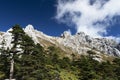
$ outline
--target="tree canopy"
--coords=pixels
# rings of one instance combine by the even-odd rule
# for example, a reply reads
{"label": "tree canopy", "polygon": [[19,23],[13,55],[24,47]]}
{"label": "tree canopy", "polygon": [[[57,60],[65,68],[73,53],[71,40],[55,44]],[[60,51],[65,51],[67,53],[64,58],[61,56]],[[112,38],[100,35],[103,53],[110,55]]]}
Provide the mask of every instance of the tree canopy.
{"label": "tree canopy", "polygon": [[[28,36],[20,26],[21,25],[16,25],[11,29],[13,29],[11,32],[13,36],[13,39],[12,44],[14,44],[12,48],[10,49],[4,49],[4,46],[0,49],[1,54],[0,55],[0,80],[3,80],[9,78],[10,74],[11,64],[11,60],[14,60],[14,66],[13,77],[11,78],[15,78],[17,80],[120,80],[120,58],[116,58],[111,62],[107,61],[103,62],[99,62],[93,59],[92,57],[95,53],[91,51],[88,51],[88,56],[86,55],[82,56],[78,59],[75,59],[73,55],[73,59],[70,58],[66,56],[61,57],[62,54],[60,53],[63,53],[60,49],[59,47],[53,46],[48,47],[47,50],[39,44],[35,44],[31,37]],[[3,39],[2,46],[3,44],[4,45],[4,41]]]}

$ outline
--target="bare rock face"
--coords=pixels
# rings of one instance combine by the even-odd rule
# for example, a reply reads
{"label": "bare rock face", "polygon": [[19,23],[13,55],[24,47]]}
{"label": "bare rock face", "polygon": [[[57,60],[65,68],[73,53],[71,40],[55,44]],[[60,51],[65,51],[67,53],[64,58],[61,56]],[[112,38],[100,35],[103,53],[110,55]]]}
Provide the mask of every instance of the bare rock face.
{"label": "bare rock face", "polygon": [[4,41],[4,46],[7,50],[7,48],[11,48],[13,46],[11,42],[12,42],[12,34],[9,32],[13,29],[9,29],[7,32],[3,33],[1,33],[0,38],[0,48],[2,45]]}
{"label": "bare rock face", "polygon": [[71,33],[68,31],[64,31],[63,35],[62,33],[61,36],[62,38],[66,38],[71,36]]}
{"label": "bare rock face", "polygon": [[[65,38],[60,38],[57,40],[60,44],[64,44],[63,45],[71,48],[76,51],[80,54],[84,54],[85,53],[89,50],[94,50],[94,51],[102,53],[107,54],[114,56],[120,56],[120,45],[118,45],[118,43],[111,39],[101,38],[93,38],[87,35],[86,36],[84,32],[80,32],[80,33],[75,34],[77,35],[72,35],[68,37],[68,36],[63,37]],[[62,34],[65,35],[67,34]]]}
{"label": "bare rock face", "polygon": [[31,25],[30,25],[26,26],[26,28],[24,29],[25,33],[26,33],[30,36],[30,38],[31,36],[35,43],[38,43],[37,37],[36,36],[34,27]]}
{"label": "bare rock face", "polygon": [[[49,36],[45,34],[44,33],[34,29],[35,28],[31,25],[28,25],[24,30],[26,34],[27,34],[33,39],[35,43],[38,43],[42,45],[42,46],[46,46],[50,44],[53,44],[57,46],[62,48],[63,47],[67,47],[71,49],[71,51],[77,52],[79,54],[86,54],[88,50],[93,50],[97,53],[102,54],[108,54],[112,56],[120,56],[120,44],[119,44],[115,41],[111,39],[101,38],[93,38],[88,35],[87,35],[83,32],[76,33],[75,35],[71,35],[70,32],[66,31],[60,36],[62,37],[55,37]],[[0,46],[3,40],[5,40],[6,46],[6,47],[10,47],[12,46],[11,43],[11,33],[10,35],[9,31],[5,32],[4,34],[0,35]]]}

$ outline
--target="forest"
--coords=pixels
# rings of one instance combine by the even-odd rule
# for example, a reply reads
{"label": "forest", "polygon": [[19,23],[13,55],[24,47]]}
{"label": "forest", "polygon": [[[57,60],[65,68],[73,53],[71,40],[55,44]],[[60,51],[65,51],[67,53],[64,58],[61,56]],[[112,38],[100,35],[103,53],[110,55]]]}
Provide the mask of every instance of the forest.
{"label": "forest", "polygon": [[9,33],[12,33],[13,37],[13,41],[12,42],[13,46],[10,50],[9,48],[7,49],[4,48],[4,40],[3,40],[1,49],[0,50],[0,80],[8,79],[25,80],[120,80],[120,59],[119,57],[113,58],[115,59],[111,61],[107,61],[99,62],[93,59],[94,52],[90,51],[87,53],[91,55],[81,55],[80,58],[75,58],[77,57],[73,54],[69,54],[73,57],[71,58],[67,57],[69,56],[65,56],[61,53],[65,53],[58,47],[54,46],[50,46],[46,49],[39,44],[35,44],[31,37],[28,36],[21,27],[20,25],[16,25],[12,27],[13,30]]}

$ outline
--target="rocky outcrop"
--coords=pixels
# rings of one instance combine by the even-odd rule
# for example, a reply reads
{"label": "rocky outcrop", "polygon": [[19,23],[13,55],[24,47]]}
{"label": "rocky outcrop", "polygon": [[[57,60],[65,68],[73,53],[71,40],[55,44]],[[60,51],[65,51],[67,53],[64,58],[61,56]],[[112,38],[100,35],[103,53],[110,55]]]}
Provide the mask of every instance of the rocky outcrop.
{"label": "rocky outcrop", "polygon": [[83,32],[79,32],[81,33],[77,33],[76,35],[71,35],[67,36],[69,35],[65,33],[61,35],[65,35],[65,36],[60,38],[56,41],[60,42],[58,43],[63,45],[69,47],[74,50],[78,52],[80,54],[84,54],[89,50],[94,50],[94,51],[102,53],[107,54],[114,56],[120,56],[120,46],[116,46],[118,45],[118,43],[111,39],[101,38],[93,38],[88,35],[87,35]]}
{"label": "rocky outcrop", "polygon": [[[119,44],[115,41],[111,39],[103,38],[93,38],[88,35],[87,35],[83,32],[78,33],[74,35],[71,35],[70,32],[66,31],[59,37],[55,37],[49,36],[45,34],[44,33],[34,29],[35,28],[31,25],[28,25],[24,30],[26,34],[27,34],[36,42],[34,43],[38,43],[42,45],[43,46],[52,45],[50,44],[55,45],[65,50],[64,47],[66,47],[70,48],[71,51],[76,52],[79,54],[86,54],[88,50],[93,50],[97,53],[102,54],[108,54],[114,56],[120,56],[120,44]],[[3,35],[0,35],[0,44],[2,44],[2,41],[5,40],[6,48],[9,47],[13,46],[11,44],[12,39],[11,34],[10,32],[9,34],[9,29],[7,32],[1,34]]]}
{"label": "rocky outcrop", "polygon": [[0,37],[0,47],[1,47],[3,43],[6,50],[7,49],[8,49],[12,47],[14,45],[10,42],[12,42],[12,34],[9,32],[13,29],[10,29],[6,32],[1,34]]}

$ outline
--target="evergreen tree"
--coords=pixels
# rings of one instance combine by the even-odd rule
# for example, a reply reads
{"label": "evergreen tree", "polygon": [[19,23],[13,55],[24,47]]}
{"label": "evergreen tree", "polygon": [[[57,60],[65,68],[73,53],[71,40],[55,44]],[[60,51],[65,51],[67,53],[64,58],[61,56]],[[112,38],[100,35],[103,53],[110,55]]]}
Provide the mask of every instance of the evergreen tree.
{"label": "evergreen tree", "polygon": [[[4,80],[6,78],[12,79],[14,78],[17,80],[120,80],[120,58],[116,58],[111,62],[108,61],[104,62],[99,62],[93,59],[93,58],[96,53],[92,51],[90,51],[86,52],[90,55],[84,56],[82,56],[78,59],[71,60],[70,58],[63,55],[63,52],[60,51],[58,47],[52,46],[47,48],[47,52],[40,44],[35,44],[31,37],[29,37],[19,25],[15,25],[14,27],[13,25],[12,32],[11,30],[13,40],[12,41],[13,47],[10,49],[5,49],[4,45],[5,45],[4,40],[3,40],[1,49],[0,50],[0,80]],[[75,57],[75,55],[72,55],[72,57]]]}
{"label": "evergreen tree", "polygon": [[13,79],[14,75],[14,69],[15,59],[19,58],[18,54],[19,54],[20,51],[21,53],[20,49],[20,45],[22,41],[22,36],[25,34],[23,30],[19,25],[15,25],[15,27],[14,25],[11,32],[13,37],[12,36],[13,40],[12,42],[13,46],[10,51],[10,59],[11,57],[10,62],[10,73],[9,78],[10,80]]}

